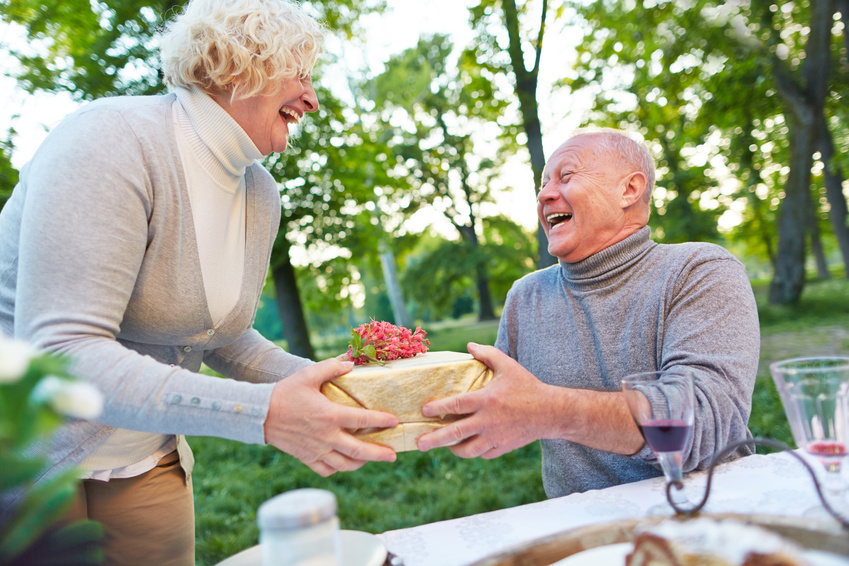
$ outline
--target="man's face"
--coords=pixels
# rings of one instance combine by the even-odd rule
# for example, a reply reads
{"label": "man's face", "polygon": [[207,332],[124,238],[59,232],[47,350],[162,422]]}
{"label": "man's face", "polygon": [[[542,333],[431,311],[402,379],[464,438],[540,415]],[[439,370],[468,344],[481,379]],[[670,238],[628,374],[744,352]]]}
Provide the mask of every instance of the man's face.
{"label": "man's face", "polygon": [[626,223],[625,213],[621,204],[621,187],[625,177],[622,168],[609,157],[603,154],[595,156],[592,148],[597,138],[592,134],[584,134],[571,139],[559,147],[549,159],[544,171],[541,190],[538,196],[538,216],[548,238],[548,252],[566,263],[575,263],[621,240]]}

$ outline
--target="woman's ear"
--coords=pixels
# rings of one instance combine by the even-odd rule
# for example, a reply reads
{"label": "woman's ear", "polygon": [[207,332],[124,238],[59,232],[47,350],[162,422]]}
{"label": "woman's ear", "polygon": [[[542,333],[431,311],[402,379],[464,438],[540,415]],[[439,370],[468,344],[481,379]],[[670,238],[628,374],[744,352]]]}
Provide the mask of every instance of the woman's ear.
{"label": "woman's ear", "polygon": [[642,199],[647,185],[646,177],[642,172],[636,171],[625,177],[623,181],[624,185],[620,201],[621,208],[625,209],[630,207]]}

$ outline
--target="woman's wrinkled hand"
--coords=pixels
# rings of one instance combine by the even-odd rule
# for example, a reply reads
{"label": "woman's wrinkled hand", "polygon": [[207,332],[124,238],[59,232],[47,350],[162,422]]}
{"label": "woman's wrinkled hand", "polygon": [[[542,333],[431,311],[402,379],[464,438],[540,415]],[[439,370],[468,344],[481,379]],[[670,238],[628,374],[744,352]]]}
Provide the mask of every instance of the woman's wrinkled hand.
{"label": "woman's wrinkled hand", "polygon": [[266,442],[297,458],[317,473],[326,477],[338,471],[349,471],[356,470],[369,461],[380,461],[393,462],[396,458],[395,452],[390,448],[356,439],[347,431],[365,428],[390,428],[398,425],[397,417],[387,413],[343,406],[329,400],[319,391],[322,384],[350,371],[354,364],[336,358],[332,358],[306,368],[278,382],[273,389],[268,415],[264,426]]}

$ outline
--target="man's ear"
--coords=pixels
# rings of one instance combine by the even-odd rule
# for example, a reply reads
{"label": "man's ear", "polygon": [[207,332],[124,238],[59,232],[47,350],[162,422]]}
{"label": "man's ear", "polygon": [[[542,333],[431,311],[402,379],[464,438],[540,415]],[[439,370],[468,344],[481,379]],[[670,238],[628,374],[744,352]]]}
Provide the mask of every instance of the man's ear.
{"label": "man's ear", "polygon": [[647,183],[645,175],[641,172],[637,171],[630,174],[623,180],[624,186],[620,201],[620,205],[622,209],[628,208],[642,199],[645,191]]}

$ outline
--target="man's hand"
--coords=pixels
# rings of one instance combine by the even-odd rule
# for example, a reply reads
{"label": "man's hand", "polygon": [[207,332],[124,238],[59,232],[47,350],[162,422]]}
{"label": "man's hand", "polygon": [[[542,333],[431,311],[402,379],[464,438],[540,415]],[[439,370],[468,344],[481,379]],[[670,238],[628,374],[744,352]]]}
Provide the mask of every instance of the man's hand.
{"label": "man's hand", "polygon": [[493,370],[495,376],[489,384],[476,391],[429,402],[422,407],[423,416],[462,415],[461,419],[420,437],[417,442],[420,451],[446,446],[457,456],[466,458],[479,457],[491,459],[540,439],[564,439],[594,448],[627,455],[637,453],[645,443],[631,416],[621,391],[609,392],[561,387],[543,383],[514,360],[496,348],[469,343],[468,348],[471,354]]}
{"label": "man's hand", "polygon": [[543,437],[557,417],[546,411],[546,399],[552,386],[544,384],[510,357],[493,347],[470,343],[467,348],[474,357],[492,369],[494,373],[493,380],[482,389],[427,403],[422,408],[423,415],[429,417],[445,415],[469,415],[464,418],[430,433],[422,435],[416,443],[422,452],[446,445],[457,456],[468,458],[479,456],[488,459],[495,458]]}
{"label": "man's hand", "polygon": [[328,400],[320,391],[322,384],[351,370],[354,364],[333,358],[308,367],[278,382],[274,388],[265,425],[265,442],[297,458],[317,473],[326,477],[338,471],[351,471],[359,468],[368,461],[396,461],[395,452],[390,448],[358,440],[346,431],[364,428],[390,428],[398,425],[397,418],[392,414],[343,406]]}

